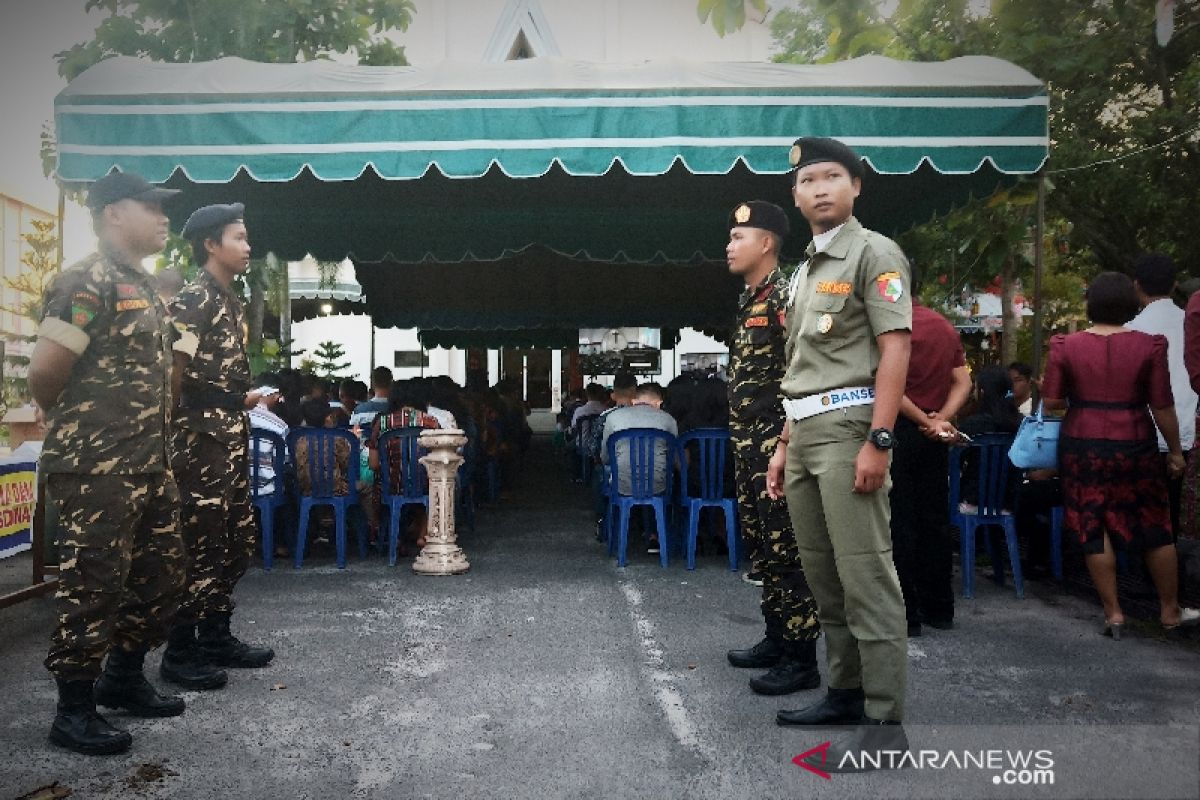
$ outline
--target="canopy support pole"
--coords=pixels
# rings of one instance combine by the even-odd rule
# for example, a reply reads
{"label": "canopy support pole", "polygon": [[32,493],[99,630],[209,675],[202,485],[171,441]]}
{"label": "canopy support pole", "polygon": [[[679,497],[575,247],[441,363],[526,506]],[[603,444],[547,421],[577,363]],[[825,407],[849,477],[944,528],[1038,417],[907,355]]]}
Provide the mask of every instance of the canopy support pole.
{"label": "canopy support pole", "polygon": [[1035,229],[1034,256],[1034,300],[1032,369],[1035,380],[1040,378],[1042,370],[1043,325],[1044,321],[1043,304],[1044,242],[1045,216],[1045,173],[1040,169],[1037,175],[1037,215]]}

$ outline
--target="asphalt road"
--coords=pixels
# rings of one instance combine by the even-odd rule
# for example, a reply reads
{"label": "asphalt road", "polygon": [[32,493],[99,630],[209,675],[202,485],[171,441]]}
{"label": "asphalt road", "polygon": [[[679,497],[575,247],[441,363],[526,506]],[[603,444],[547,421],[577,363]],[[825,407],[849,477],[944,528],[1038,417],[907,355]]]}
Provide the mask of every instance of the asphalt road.
{"label": "asphalt road", "polygon": [[134,748],[126,755],[93,759],[60,751],[45,741],[56,695],[42,663],[52,620],[50,600],[40,599],[0,612],[0,798],[17,797],[55,781],[83,798],[708,798],[871,797],[1200,797],[1200,656],[1193,640],[1168,640],[1151,625],[1140,625],[1119,643],[1099,636],[1100,607],[1044,584],[1031,584],[1023,601],[979,576],[977,599],[960,602],[957,629],[910,640],[908,728],[914,748],[1049,748],[1055,754],[1054,786],[1006,786],[994,770],[920,768],[826,779],[793,765],[792,757],[829,739],[829,732],[777,728],[773,713],[813,702],[824,689],[781,698],[758,697],[746,687],[752,673],[728,667],[723,653],[761,637],[757,590],[740,580],[717,554],[704,557],[693,573],[678,558],[665,570],[642,551],[621,571],[592,538],[587,495],[545,451],[535,451],[511,500],[479,515],[478,531],[462,539],[473,569],[456,578],[419,577],[376,556],[338,571],[329,556],[312,558],[298,573],[283,564],[270,574],[254,568],[238,588],[237,633],[274,646],[278,657],[269,669],[235,672],[226,690],[185,694],[189,710],[178,719],[146,721],[110,715],[135,734]]}

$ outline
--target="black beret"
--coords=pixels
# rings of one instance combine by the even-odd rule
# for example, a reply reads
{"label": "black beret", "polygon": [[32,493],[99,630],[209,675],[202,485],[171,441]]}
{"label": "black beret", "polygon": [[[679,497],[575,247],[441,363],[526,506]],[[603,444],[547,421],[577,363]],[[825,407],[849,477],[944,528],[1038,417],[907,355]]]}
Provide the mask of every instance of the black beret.
{"label": "black beret", "polygon": [[193,212],[182,229],[181,234],[185,239],[243,219],[244,215],[244,204],[240,203],[232,204],[223,204],[211,205],[200,208]]}
{"label": "black beret", "polygon": [[765,201],[751,200],[740,204],[731,211],[729,218],[729,227],[750,227],[763,229],[784,237],[788,236],[790,229],[790,224],[787,216],[783,209],[776,205]]}
{"label": "black beret", "polygon": [[87,205],[94,211],[98,211],[111,204],[127,199],[132,199],[149,202],[162,202],[178,194],[180,190],[168,189],[155,186],[136,173],[112,172],[97,181],[90,187],[87,198]]}
{"label": "black beret", "polygon": [[861,158],[853,149],[836,139],[824,137],[800,137],[792,146],[789,153],[789,160],[792,167],[797,170],[814,163],[835,162],[844,165],[853,177],[863,178],[864,170]]}

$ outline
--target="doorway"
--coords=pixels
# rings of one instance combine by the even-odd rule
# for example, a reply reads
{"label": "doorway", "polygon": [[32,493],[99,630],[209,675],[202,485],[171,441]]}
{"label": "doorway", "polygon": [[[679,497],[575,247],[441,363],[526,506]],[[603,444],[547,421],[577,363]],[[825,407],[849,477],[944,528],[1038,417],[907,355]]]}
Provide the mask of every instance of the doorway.
{"label": "doorway", "polygon": [[531,409],[550,409],[553,405],[551,381],[552,359],[552,351],[548,349],[534,348],[504,348],[501,353],[501,373],[503,378],[516,380],[523,388],[523,396]]}

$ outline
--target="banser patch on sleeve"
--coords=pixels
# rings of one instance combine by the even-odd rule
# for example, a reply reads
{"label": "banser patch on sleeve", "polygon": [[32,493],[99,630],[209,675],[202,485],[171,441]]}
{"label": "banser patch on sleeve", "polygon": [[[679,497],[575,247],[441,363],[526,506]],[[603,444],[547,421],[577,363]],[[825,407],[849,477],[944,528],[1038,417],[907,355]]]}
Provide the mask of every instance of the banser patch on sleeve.
{"label": "banser patch on sleeve", "polygon": [[86,328],[100,311],[102,306],[99,296],[89,291],[77,291],[72,294],[69,319],[66,320],[76,327],[82,329]]}

